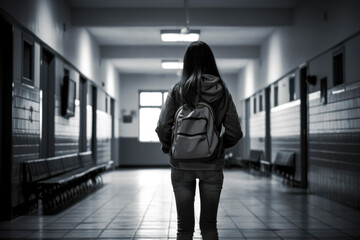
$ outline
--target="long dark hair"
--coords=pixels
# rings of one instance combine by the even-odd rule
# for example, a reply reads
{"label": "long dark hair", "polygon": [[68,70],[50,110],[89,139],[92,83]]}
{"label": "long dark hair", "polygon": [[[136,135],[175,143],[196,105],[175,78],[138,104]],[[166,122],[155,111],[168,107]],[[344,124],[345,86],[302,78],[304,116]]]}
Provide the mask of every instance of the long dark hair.
{"label": "long dark hair", "polygon": [[205,43],[201,41],[193,42],[188,46],[184,56],[183,64],[183,69],[181,78],[179,84],[179,96],[181,101],[186,104],[193,105],[196,100],[196,96],[201,79],[201,74],[210,74],[220,78],[220,76],[215,60],[214,56],[209,46]]}

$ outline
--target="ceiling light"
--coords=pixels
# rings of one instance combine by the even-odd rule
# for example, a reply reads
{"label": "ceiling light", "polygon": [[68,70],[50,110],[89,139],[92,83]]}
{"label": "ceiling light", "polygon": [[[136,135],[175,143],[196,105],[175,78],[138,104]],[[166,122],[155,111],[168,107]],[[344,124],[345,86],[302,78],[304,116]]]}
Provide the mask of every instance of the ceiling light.
{"label": "ceiling light", "polygon": [[165,60],[161,62],[162,69],[183,69],[183,62],[174,60]]}
{"label": "ceiling light", "polygon": [[200,31],[198,30],[190,30],[186,31],[176,30],[162,30],[161,33],[161,40],[164,42],[189,42],[198,41],[200,37]]}

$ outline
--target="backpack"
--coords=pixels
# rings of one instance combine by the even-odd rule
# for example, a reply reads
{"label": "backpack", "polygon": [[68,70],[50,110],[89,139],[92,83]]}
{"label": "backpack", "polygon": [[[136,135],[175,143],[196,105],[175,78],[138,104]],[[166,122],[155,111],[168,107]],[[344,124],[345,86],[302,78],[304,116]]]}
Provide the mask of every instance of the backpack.
{"label": "backpack", "polygon": [[179,108],[175,114],[175,121],[172,133],[172,141],[170,154],[173,159],[186,162],[187,161],[209,161],[219,156],[220,138],[215,126],[215,120],[213,110],[207,103],[199,102],[192,107],[186,104],[179,107]]}

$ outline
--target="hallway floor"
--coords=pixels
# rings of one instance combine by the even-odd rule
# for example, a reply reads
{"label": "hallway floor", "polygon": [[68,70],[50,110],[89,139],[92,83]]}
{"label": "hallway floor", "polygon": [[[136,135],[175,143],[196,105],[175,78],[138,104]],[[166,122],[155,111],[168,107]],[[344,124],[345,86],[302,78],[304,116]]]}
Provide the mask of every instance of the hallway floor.
{"label": "hallway floor", "polygon": [[[43,216],[22,216],[10,222],[0,222],[0,238],[64,239],[135,239],[139,240],[152,239],[176,239],[176,209],[170,181],[170,169],[127,169],[113,171],[103,175],[104,187],[57,215]],[[225,170],[225,180],[218,215],[218,224],[220,239],[346,239],[360,239],[360,212],[314,195],[307,194],[298,189],[286,187],[277,179],[252,175],[240,170]],[[201,239],[199,228],[197,223],[194,239]],[[197,193],[195,204],[197,211],[199,208],[199,194]],[[199,210],[195,215],[198,222]]]}

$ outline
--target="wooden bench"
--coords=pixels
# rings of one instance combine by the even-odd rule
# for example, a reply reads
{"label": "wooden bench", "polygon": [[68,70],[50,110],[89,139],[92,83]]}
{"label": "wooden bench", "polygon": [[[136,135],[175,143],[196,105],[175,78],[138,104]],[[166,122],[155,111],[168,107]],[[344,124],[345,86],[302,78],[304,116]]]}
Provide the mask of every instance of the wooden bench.
{"label": "wooden bench", "polygon": [[43,203],[43,208],[45,211],[54,209],[68,202],[81,196],[92,189],[102,184],[102,180],[99,174],[107,169],[112,163],[112,161],[105,163],[96,165],[93,160],[91,152],[84,152],[84,153],[55,157],[45,159],[31,160],[24,163],[25,167],[25,182],[27,193],[27,198],[30,199],[32,194],[35,199],[42,199]]}
{"label": "wooden bench", "polygon": [[275,158],[273,162],[272,163],[272,171],[277,174],[291,181],[294,181],[295,169],[295,153],[293,152],[281,151],[277,153]]}
{"label": "wooden bench", "polygon": [[242,159],[242,163],[248,168],[250,169],[259,170],[260,168],[260,163],[261,159],[263,156],[263,151],[261,150],[250,150],[250,155],[248,159]]}

